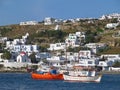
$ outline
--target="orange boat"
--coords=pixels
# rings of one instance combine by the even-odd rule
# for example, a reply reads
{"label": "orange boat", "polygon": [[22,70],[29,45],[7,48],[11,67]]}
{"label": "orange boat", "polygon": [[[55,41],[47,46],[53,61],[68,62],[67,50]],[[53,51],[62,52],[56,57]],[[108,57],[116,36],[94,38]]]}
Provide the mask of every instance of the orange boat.
{"label": "orange boat", "polygon": [[31,75],[33,79],[48,80],[63,80],[63,74],[57,74],[45,73],[44,74],[36,73],[33,72]]}

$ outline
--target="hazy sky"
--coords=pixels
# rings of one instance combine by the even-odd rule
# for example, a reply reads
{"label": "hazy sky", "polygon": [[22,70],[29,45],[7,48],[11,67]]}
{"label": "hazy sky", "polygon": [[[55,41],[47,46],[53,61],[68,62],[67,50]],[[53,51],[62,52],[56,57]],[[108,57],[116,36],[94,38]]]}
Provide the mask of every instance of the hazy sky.
{"label": "hazy sky", "polygon": [[76,18],[93,17],[97,18],[103,15],[103,14],[120,13],[120,0],[0,0],[0,26],[2,25],[17,24],[22,21],[27,21],[32,20],[41,21],[46,17],[60,18],[61,19]]}

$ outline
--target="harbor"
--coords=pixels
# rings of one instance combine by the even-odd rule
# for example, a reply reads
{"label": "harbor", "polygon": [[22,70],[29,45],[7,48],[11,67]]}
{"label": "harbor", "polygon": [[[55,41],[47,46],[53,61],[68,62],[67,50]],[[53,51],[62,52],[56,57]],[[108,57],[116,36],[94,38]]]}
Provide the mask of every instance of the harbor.
{"label": "harbor", "polygon": [[119,0],[110,0],[112,1],[104,0],[0,0],[0,90],[120,90],[120,9]]}
{"label": "harbor", "polygon": [[111,90],[116,89],[114,90],[119,90],[120,86],[119,84],[120,82],[120,75],[115,75],[117,74],[112,75],[108,75],[108,74],[103,75],[103,78],[102,78],[100,83],[91,83],[85,82],[87,83],[81,82],[67,82],[59,80],[54,80],[56,81],[50,80],[36,80],[32,79],[30,74],[28,73],[0,73],[0,81],[1,79],[0,86],[1,86],[0,89],[3,90],[9,90],[7,89],[14,90],[40,90],[40,89],[44,90],[48,90],[49,87],[49,90],[69,90],[67,89],[72,90],[88,90],[89,87],[89,90]]}

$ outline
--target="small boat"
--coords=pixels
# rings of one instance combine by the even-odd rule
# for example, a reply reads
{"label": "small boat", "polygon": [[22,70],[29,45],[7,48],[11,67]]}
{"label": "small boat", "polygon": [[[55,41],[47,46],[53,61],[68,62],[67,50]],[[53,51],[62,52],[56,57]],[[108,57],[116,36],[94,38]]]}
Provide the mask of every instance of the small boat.
{"label": "small boat", "polygon": [[52,74],[48,72],[49,73],[42,73],[44,74],[36,73],[33,72],[31,75],[33,79],[48,80],[63,80],[63,74]]}
{"label": "small boat", "polygon": [[80,82],[100,82],[102,77],[102,74],[96,74],[96,71],[84,68],[79,67],[81,68],[77,67],[77,69],[70,71],[64,73],[63,76],[64,80],[67,81]]}
{"label": "small boat", "polygon": [[80,82],[100,82],[102,75],[92,76],[72,76],[64,74],[63,76],[65,81],[69,81]]}

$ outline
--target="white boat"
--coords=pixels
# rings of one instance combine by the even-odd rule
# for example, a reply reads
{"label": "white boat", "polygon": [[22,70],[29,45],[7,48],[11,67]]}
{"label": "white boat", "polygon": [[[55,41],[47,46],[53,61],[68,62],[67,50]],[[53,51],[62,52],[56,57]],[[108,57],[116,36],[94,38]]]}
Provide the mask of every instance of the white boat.
{"label": "white boat", "polygon": [[[91,56],[91,51],[87,50],[83,50],[82,52],[82,50],[79,52],[78,59],[77,61],[79,62],[75,62],[74,63],[72,69],[70,69],[63,73],[63,77],[65,81],[80,82],[100,82],[102,77],[102,74],[100,74],[97,72],[97,68],[95,68],[97,61],[98,63],[99,58],[97,58],[93,56]],[[67,54],[66,56],[66,61],[67,59]],[[65,65],[69,68],[67,64]]]}
{"label": "white boat", "polygon": [[63,74],[63,77],[65,81],[69,81],[82,82],[100,82],[101,80],[102,75],[92,76],[93,77],[89,76],[74,76]]}
{"label": "white boat", "polygon": [[80,68],[82,67],[77,67],[77,70],[75,67],[75,70],[69,71],[64,73],[63,76],[64,80],[67,81],[80,82],[100,82],[102,77],[102,74],[96,74],[96,71],[92,70],[93,69],[88,69],[84,67]]}

